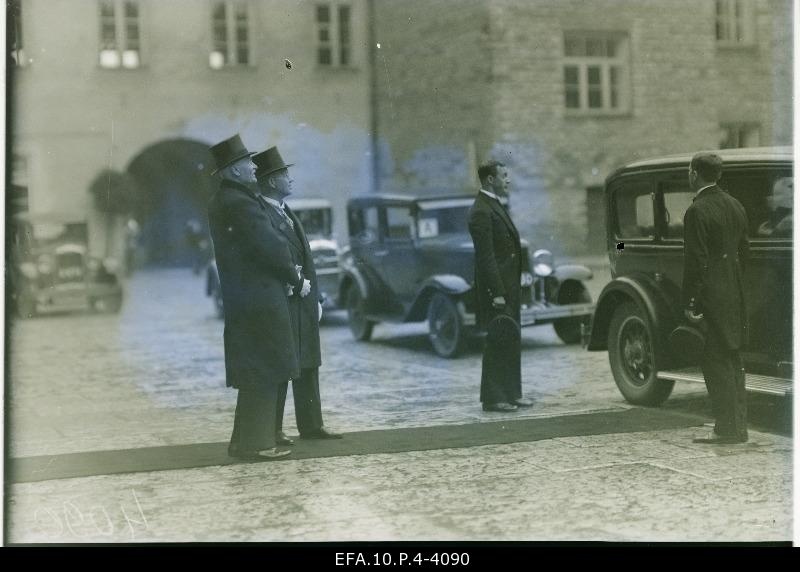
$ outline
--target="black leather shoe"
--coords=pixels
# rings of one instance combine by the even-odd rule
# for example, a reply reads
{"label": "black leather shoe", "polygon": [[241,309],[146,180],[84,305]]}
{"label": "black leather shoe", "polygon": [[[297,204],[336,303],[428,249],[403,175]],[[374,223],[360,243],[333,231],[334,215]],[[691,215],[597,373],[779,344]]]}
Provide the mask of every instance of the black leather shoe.
{"label": "black leather shoe", "polygon": [[708,437],[702,438],[697,438],[693,439],[692,443],[711,444],[738,444],[747,442],[747,440],[749,439],[735,436],[724,436],[712,431]]}
{"label": "black leather shoe", "polygon": [[498,402],[500,403],[486,404],[483,405],[483,411],[508,412],[512,412],[518,410],[517,406],[504,402]]}
{"label": "black leather shoe", "polygon": [[511,402],[512,404],[517,406],[518,407],[531,407],[534,405],[534,401],[530,399],[521,397],[517,399],[516,399]]}
{"label": "black leather shoe", "polygon": [[251,460],[273,460],[285,457],[291,454],[291,451],[285,450],[278,450],[276,446],[270,449],[255,451],[243,451],[235,450],[235,454],[232,454],[229,448],[229,455],[237,458]]}
{"label": "black leather shoe", "polygon": [[312,432],[301,433],[300,438],[303,439],[342,439],[343,435],[335,433],[329,431],[323,427],[319,427],[321,428],[311,431]]}
{"label": "black leather shoe", "polygon": [[285,446],[289,446],[294,444],[294,440],[288,437],[285,433],[281,431],[276,436],[276,441],[277,445]]}

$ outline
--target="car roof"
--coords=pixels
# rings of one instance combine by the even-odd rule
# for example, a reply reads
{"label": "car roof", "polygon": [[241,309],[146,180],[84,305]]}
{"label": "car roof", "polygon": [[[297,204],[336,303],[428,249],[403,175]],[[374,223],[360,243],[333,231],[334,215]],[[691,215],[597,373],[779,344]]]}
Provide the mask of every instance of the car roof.
{"label": "car roof", "polygon": [[86,220],[77,218],[70,218],[66,217],[61,213],[49,212],[37,213],[25,212],[14,214],[11,218],[13,221],[26,222],[33,224],[37,223],[58,224],[86,224]]}
{"label": "car roof", "polygon": [[467,193],[456,194],[452,193],[439,193],[427,195],[417,195],[394,193],[383,193],[362,195],[349,199],[348,204],[348,208],[370,206],[378,204],[387,204],[395,206],[409,206],[416,203],[423,203],[433,201],[445,201],[469,199],[474,200],[475,195]]}
{"label": "car roof", "polygon": [[[725,164],[783,162],[791,162],[793,158],[793,148],[789,146],[778,146],[774,147],[757,147],[730,149],[723,149],[710,151],[720,156]],[[607,179],[611,179],[620,174],[655,169],[678,166],[688,166],[692,158],[698,151],[656,157],[639,160],[629,163],[611,173]]]}

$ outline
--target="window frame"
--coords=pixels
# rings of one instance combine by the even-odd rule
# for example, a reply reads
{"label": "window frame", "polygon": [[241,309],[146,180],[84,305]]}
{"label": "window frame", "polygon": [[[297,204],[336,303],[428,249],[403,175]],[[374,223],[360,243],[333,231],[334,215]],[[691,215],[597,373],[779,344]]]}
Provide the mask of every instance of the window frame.
{"label": "window frame", "polygon": [[[624,176],[612,183],[611,190],[612,195],[611,208],[611,212],[612,216],[610,222],[612,226],[614,240],[631,244],[654,244],[658,239],[658,235],[659,217],[656,200],[656,187],[651,178],[646,175],[635,174],[635,175]],[[618,206],[620,193],[626,188],[638,184],[646,185],[649,189],[653,220],[653,235],[648,237],[639,236],[635,237],[623,236],[621,231]],[[644,196],[643,192],[640,196]]]}
{"label": "window frame", "polygon": [[[630,34],[624,31],[564,30],[562,36],[561,78],[562,84],[562,108],[566,116],[571,117],[623,116],[631,114],[633,93],[631,82]],[[569,55],[567,44],[577,40],[585,45],[588,40],[601,41],[606,45],[613,40],[615,46],[615,56]],[[578,107],[568,107],[567,102],[567,68],[577,68],[577,76]],[[600,71],[600,85],[601,107],[590,107],[591,84],[589,80],[589,69],[598,67]],[[616,85],[617,107],[612,107],[614,90],[612,78],[614,69],[619,70]]]}
{"label": "window frame", "polygon": [[[314,10],[313,14],[314,20],[314,54],[316,67],[322,69],[355,69],[354,63],[353,20],[354,11],[352,2],[318,1],[313,4]],[[322,6],[328,9],[328,22],[322,22],[319,18],[319,10]],[[320,51],[324,49],[328,49],[330,56],[330,63],[321,62]],[[320,38],[322,30],[327,31],[327,39],[323,42]],[[346,10],[348,18],[342,19],[342,13]],[[346,48],[347,58],[343,57]],[[343,63],[344,58],[349,60]]]}
{"label": "window frame", "polygon": [[[214,71],[237,69],[245,69],[255,67],[254,60],[255,51],[253,43],[254,34],[253,13],[250,0],[212,0],[209,4],[209,17],[210,29],[209,68]],[[225,21],[224,58],[223,63],[217,67],[212,64],[211,59],[215,53],[224,53],[219,50],[215,34],[216,30],[216,10],[220,5],[223,9]],[[247,55],[247,62],[240,62],[239,52],[241,41],[238,24],[239,8],[244,8],[246,40],[245,48]]]}
{"label": "window frame", "polygon": [[[720,149],[731,149],[742,148],[761,145],[762,135],[763,130],[760,122],[756,121],[732,121],[728,122],[724,121],[720,123],[720,127],[726,134],[726,141],[720,141]],[[758,143],[755,145],[741,145],[742,133],[744,129],[753,129],[756,131],[758,138]],[[730,133],[734,128],[736,131],[736,146],[723,146],[730,137]]]}
{"label": "window frame", "polygon": [[[723,48],[751,48],[757,45],[757,34],[755,0],[715,0],[714,9],[715,34],[716,46]],[[737,29],[741,20],[743,33],[741,41],[737,39],[729,30]],[[727,37],[720,37],[721,21],[726,23],[728,32]],[[721,16],[721,6],[726,6],[726,14]],[[739,17],[736,13],[737,8],[744,10]]]}
{"label": "window frame", "polygon": [[[98,0],[98,65],[101,69],[112,71],[116,70],[133,71],[144,67],[142,24],[143,1],[137,0]],[[106,40],[103,33],[105,24],[103,10],[104,5],[111,5],[113,12],[113,25],[114,29],[113,48],[104,47]],[[136,14],[134,20],[137,37],[133,40],[129,40],[129,26],[131,17],[127,15],[128,5],[136,7]],[[103,62],[103,56],[104,52],[115,52],[118,59],[116,65],[108,65]],[[128,51],[135,53],[137,58],[136,65],[125,65],[125,55]],[[130,48],[131,42],[136,44],[135,50]]]}

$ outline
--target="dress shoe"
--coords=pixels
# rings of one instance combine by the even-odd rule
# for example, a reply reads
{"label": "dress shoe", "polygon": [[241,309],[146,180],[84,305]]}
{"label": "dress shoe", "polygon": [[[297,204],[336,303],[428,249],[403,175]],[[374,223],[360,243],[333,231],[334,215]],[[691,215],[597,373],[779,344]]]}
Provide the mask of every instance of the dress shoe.
{"label": "dress shoe", "polygon": [[485,411],[506,412],[510,412],[518,410],[517,406],[504,402],[498,402],[500,403],[486,404],[483,405],[483,410]]}
{"label": "dress shoe", "polygon": [[294,440],[288,437],[285,433],[281,431],[276,436],[276,441],[277,445],[285,446],[289,446],[294,444]]}
{"label": "dress shoe", "polygon": [[340,434],[334,433],[329,431],[323,427],[319,427],[321,428],[305,433],[301,433],[300,438],[303,439],[341,439],[344,437]]}
{"label": "dress shoe", "polygon": [[721,435],[712,430],[708,437],[693,439],[692,443],[711,444],[738,444],[747,442],[747,438],[741,438],[743,437]]}
{"label": "dress shoe", "polygon": [[511,402],[512,404],[517,406],[518,407],[532,407],[534,404],[533,400],[527,398],[521,397],[517,399],[516,399]]}
{"label": "dress shoe", "polygon": [[245,451],[234,449],[232,452],[229,447],[229,455],[236,458],[252,460],[273,460],[285,457],[291,454],[291,451],[285,450],[278,450],[276,446],[269,449],[254,451]]}

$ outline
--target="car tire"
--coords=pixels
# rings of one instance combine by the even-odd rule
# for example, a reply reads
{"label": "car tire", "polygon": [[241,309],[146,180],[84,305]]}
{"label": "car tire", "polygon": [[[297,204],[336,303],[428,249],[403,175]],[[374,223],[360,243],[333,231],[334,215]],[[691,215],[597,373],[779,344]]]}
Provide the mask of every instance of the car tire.
{"label": "car tire", "polygon": [[[559,338],[566,344],[576,344],[581,342],[582,336],[581,325],[588,323],[589,316],[580,316],[578,317],[572,317],[556,320],[553,324],[555,331]],[[559,292],[558,299],[558,304],[592,303],[591,296],[583,284],[576,281],[571,281],[563,284]]]}
{"label": "car tire", "polygon": [[616,383],[621,393],[628,402],[637,405],[657,406],[668,398],[674,386],[674,382],[657,379],[657,364],[660,363],[658,342],[654,335],[654,328],[642,309],[635,302],[625,302],[615,309],[610,323],[608,337],[608,347],[610,366]]}
{"label": "car tire", "polygon": [[453,298],[438,291],[431,299],[428,306],[429,339],[436,354],[442,357],[450,359],[459,355],[463,349],[465,337],[462,317],[457,304]]}
{"label": "car tire", "polygon": [[346,303],[349,325],[354,338],[359,341],[369,341],[371,337],[375,322],[371,321],[366,318],[365,301],[357,285],[353,285],[348,290],[346,299]]}

